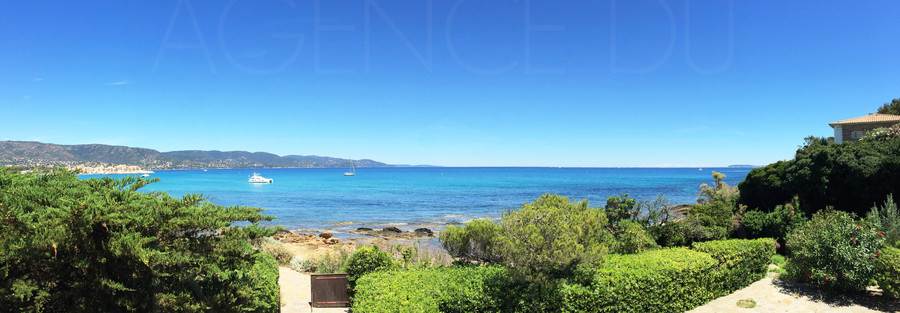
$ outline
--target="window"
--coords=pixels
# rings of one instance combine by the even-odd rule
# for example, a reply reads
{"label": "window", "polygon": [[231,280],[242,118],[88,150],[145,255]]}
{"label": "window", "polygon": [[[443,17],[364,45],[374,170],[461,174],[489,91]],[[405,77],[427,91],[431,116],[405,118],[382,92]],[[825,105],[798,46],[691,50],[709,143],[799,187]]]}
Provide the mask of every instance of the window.
{"label": "window", "polygon": [[854,131],[852,132],[851,133],[851,138],[854,139],[860,139],[863,135],[863,131]]}

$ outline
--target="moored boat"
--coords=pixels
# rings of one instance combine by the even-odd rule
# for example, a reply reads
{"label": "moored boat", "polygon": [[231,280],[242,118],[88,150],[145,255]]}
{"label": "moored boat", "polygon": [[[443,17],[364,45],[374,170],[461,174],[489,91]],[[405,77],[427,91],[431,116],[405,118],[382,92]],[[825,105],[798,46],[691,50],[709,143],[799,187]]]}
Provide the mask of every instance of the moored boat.
{"label": "moored boat", "polygon": [[274,181],[273,179],[269,178],[265,178],[261,176],[261,175],[257,173],[253,173],[251,177],[249,178],[248,183],[273,183]]}

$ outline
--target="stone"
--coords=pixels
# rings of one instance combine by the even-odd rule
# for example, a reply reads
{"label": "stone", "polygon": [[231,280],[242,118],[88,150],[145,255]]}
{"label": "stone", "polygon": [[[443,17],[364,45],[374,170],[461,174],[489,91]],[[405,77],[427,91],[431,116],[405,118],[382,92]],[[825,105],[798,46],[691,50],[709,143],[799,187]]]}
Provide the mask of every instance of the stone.
{"label": "stone", "polygon": [[387,232],[402,233],[402,232],[403,231],[396,227],[387,227],[382,230],[383,232]]}
{"label": "stone", "polygon": [[427,228],[419,228],[414,230],[415,234],[419,236],[425,236],[430,237],[434,235],[433,231]]}
{"label": "stone", "polygon": [[328,239],[333,237],[333,234],[330,232],[323,232],[318,236],[325,239]]}

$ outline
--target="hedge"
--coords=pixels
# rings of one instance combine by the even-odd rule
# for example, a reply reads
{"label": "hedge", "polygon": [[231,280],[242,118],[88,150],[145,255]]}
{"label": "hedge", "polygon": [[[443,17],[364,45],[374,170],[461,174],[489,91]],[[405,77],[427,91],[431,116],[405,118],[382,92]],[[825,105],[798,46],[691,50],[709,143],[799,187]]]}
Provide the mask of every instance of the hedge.
{"label": "hedge", "polygon": [[579,267],[572,276],[562,280],[556,289],[543,289],[535,285],[514,281],[503,266],[478,266],[448,267],[371,273],[363,276],[357,281],[356,294],[352,301],[353,312],[508,312],[531,311],[596,312],[681,312],[695,308],[715,298],[732,292],[751,283],[764,275],[775,248],[775,241],[769,238],[753,240],[728,240],[697,243],[693,248],[670,248],[628,255],[608,255],[603,264],[595,268]]}
{"label": "hedge", "polygon": [[573,283],[564,283],[560,290],[564,312],[682,312],[696,307],[705,303],[714,297],[717,292],[709,289],[715,277],[715,269],[718,264],[710,255],[685,248],[671,248],[630,255],[611,255],[601,268],[581,270],[577,273]]}
{"label": "hedge", "polygon": [[900,297],[900,249],[889,247],[885,247],[878,258],[879,262],[878,262],[876,274],[876,280],[879,286],[887,296]]}
{"label": "hedge", "polygon": [[763,238],[752,240],[744,240],[740,239],[700,242],[692,244],[694,250],[710,254],[719,264],[717,268],[719,274],[714,281],[717,285],[713,289],[717,291],[716,296],[722,296],[747,286],[756,281],[765,277],[771,256],[775,253],[776,245],[775,240],[770,238]]}
{"label": "hedge", "polygon": [[355,294],[352,300],[352,312],[470,312],[503,311],[502,294],[508,281],[506,269],[499,266],[453,266],[455,267],[423,268],[404,271],[396,271],[376,272],[365,275],[356,281]]}

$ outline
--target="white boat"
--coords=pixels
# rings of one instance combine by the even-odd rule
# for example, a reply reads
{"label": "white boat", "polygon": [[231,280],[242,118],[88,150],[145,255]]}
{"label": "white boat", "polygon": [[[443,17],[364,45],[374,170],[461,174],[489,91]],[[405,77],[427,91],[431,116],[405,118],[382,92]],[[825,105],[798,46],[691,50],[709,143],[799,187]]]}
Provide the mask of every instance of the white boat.
{"label": "white boat", "polygon": [[273,183],[274,180],[270,178],[265,178],[263,177],[257,173],[253,173],[251,177],[249,178],[248,183]]}
{"label": "white boat", "polygon": [[345,171],[344,176],[355,176],[355,166],[351,157],[350,161],[351,165],[351,171],[346,172]]}
{"label": "white boat", "polygon": [[140,177],[149,177],[151,176],[147,173],[140,175]]}

